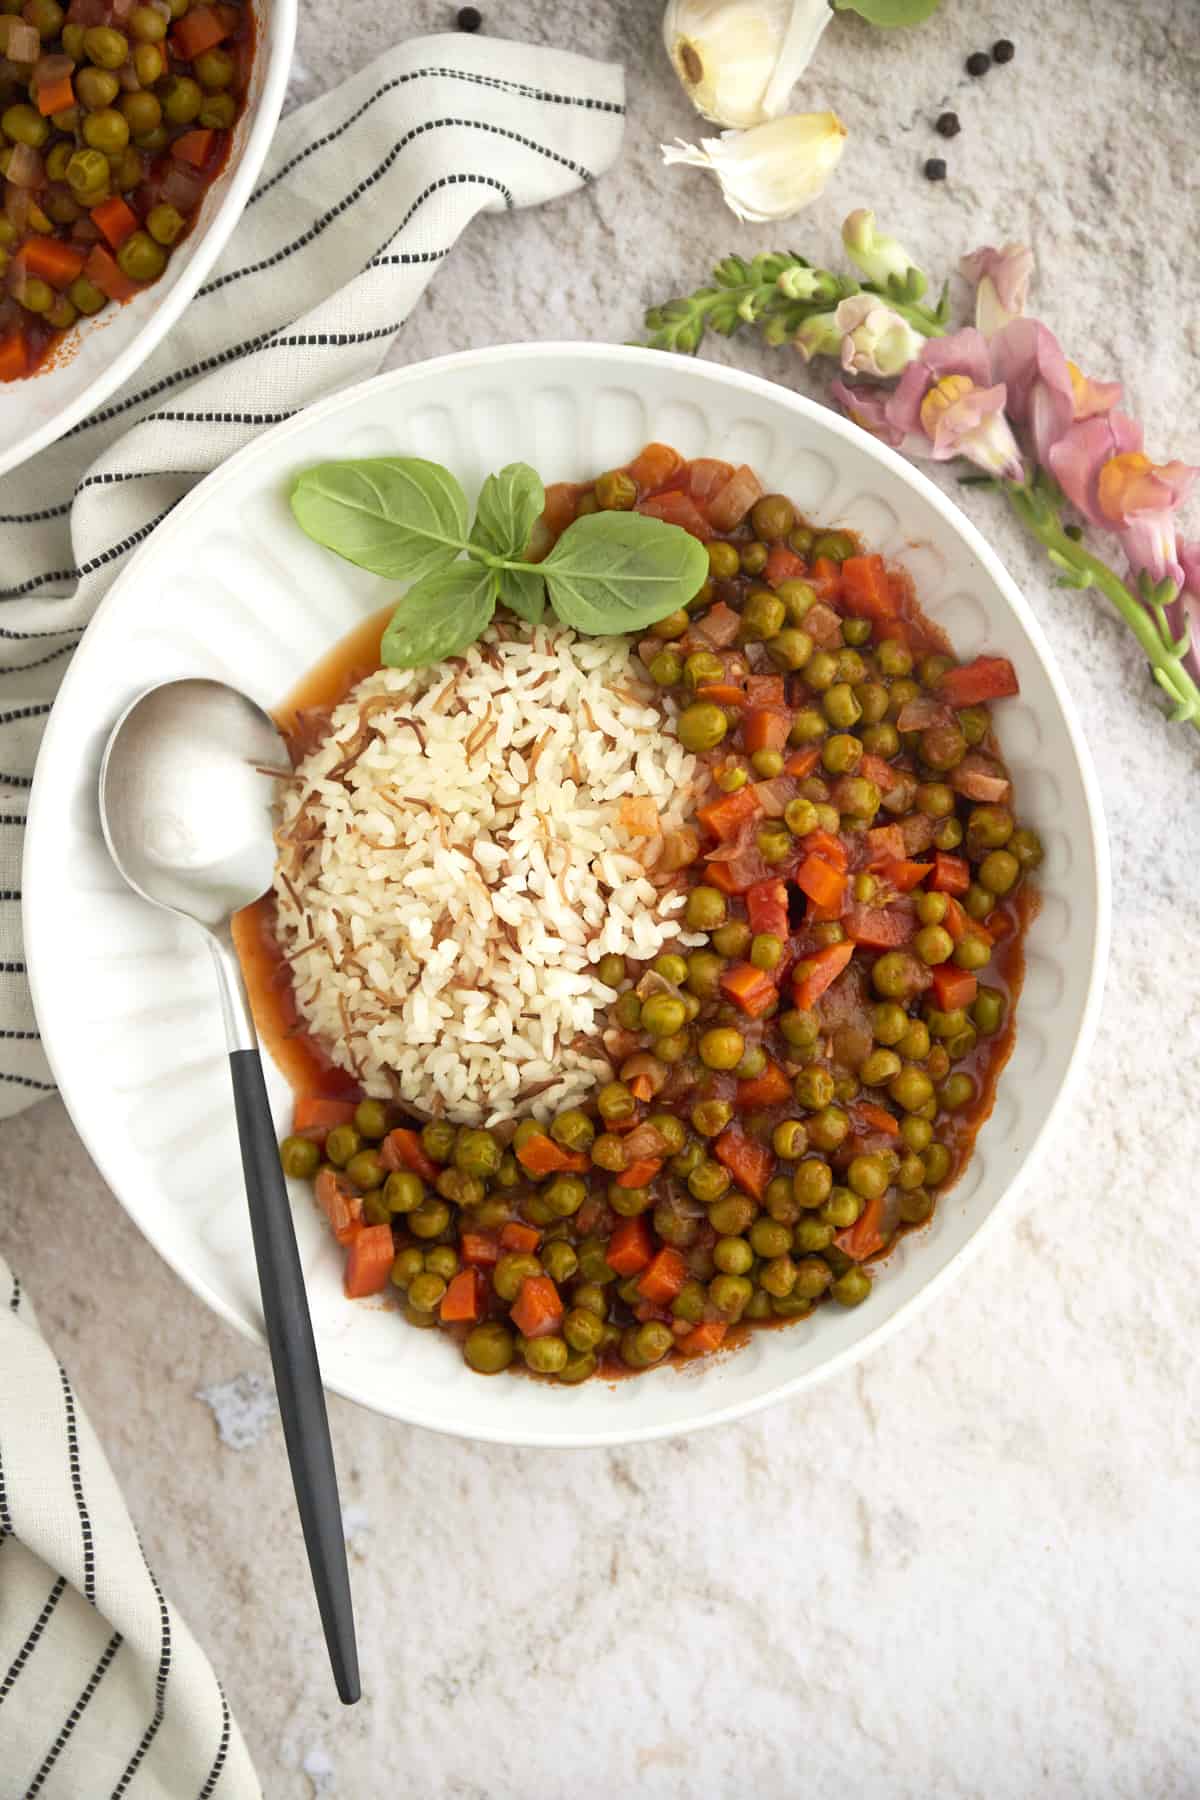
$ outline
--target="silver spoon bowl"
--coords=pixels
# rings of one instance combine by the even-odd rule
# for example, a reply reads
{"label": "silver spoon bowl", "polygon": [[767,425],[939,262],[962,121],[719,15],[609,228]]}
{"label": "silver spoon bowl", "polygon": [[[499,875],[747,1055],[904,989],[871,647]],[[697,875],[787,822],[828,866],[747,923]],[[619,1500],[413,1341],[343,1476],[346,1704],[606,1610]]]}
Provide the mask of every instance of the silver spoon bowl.
{"label": "silver spoon bowl", "polygon": [[205,933],[218,973],[246,1189],[268,1341],[291,1469],[320,1614],[339,1695],[348,1704],[361,1694],[343,1528],[323,1389],[286,1186],[282,1175],[255,1027],[232,935],[232,916],[268,891],[273,873],[272,773],[287,767],[286,749],[270,716],[241,693],[215,680],[181,679],[154,687],[130,704],[112,730],[101,765],[98,797],[104,835],[115,864],[130,887],[148,902],[190,921]]}

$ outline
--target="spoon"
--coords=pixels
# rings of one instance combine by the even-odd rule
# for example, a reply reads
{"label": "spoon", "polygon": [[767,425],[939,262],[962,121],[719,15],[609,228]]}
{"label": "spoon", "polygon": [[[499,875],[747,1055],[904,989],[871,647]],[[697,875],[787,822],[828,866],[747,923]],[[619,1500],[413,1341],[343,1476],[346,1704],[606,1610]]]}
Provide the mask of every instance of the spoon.
{"label": "spoon", "polygon": [[208,940],[218,974],[248,1204],[267,1335],[290,1466],[323,1630],[339,1696],[346,1705],[358,1701],[361,1691],[343,1528],[322,1383],[292,1218],[266,1092],[258,1041],[232,936],[231,917],[270,888],[274,865],[271,770],[287,766],[286,753],[271,717],[241,693],[212,679],[179,679],[156,686],[135,699],[114,725],[103,757],[99,785],[100,818],[111,855],[128,886],[149,902],[200,926]]}

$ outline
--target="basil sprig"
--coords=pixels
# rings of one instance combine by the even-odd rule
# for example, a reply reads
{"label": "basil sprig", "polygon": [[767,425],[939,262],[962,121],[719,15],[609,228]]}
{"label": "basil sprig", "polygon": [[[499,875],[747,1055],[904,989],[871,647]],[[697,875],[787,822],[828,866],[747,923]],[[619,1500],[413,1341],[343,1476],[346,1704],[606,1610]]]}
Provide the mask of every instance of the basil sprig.
{"label": "basil sprig", "polygon": [[465,494],[453,475],[439,464],[412,457],[324,463],[299,475],[291,496],[292,513],[314,541],[377,575],[411,582],[384,634],[381,659],[390,667],[419,667],[461,651],[478,638],[501,603],[528,623],[540,622],[547,598],[558,618],[581,632],[597,635],[638,631],[686,605],[708,576],[705,546],[683,529],[635,512],[597,512],[579,518],[564,531],[543,563],[528,563],[524,554],[546,498],[537,472],[522,462],[509,465],[485,481],[472,525]]}

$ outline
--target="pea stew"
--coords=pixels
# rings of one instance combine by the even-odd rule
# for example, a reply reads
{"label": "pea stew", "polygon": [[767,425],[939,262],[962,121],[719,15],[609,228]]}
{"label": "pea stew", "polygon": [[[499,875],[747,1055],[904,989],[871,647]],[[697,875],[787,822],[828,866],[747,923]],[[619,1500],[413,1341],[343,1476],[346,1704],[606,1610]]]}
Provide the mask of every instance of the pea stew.
{"label": "pea stew", "polygon": [[36,0],[0,0],[0,174],[3,178],[3,210],[0,214],[0,382],[33,374],[66,330],[80,318],[132,297],[163,274],[173,246],[187,234],[208,187],[222,169],[248,84],[255,41],[250,0]]}
{"label": "pea stew", "polygon": [[[987,655],[961,665],[918,606],[907,576],[864,548],[853,534],[805,521],[786,497],[764,493],[751,471],[649,445],[632,464],[585,485],[551,487],[534,542],[541,554],[580,512],[633,506],[692,532],[707,544],[710,575],[687,608],[654,625],[637,650],[683,744],[706,762],[711,785],[679,854],[687,870],[686,928],[704,941],[643,964],[606,956],[598,972],[615,993],[607,1042],[617,1074],[585,1106],[488,1130],[417,1120],[359,1092],[298,1030],[268,899],[239,920],[238,940],[266,1037],[297,1087],[293,1130],[280,1149],[285,1172],[308,1181],[346,1253],[347,1296],[397,1290],[408,1322],[452,1334],[471,1368],[490,1375],[514,1365],[568,1383],[696,1358],[741,1341],[751,1329],[807,1318],[825,1301],[854,1308],[871,1296],[872,1266],[904,1232],[923,1226],[967,1162],[1011,1048],[1040,841],[1016,820],[988,704],[1018,691],[1010,663]],[[334,703],[371,664],[385,620],[378,618],[323,667],[293,704]]]}

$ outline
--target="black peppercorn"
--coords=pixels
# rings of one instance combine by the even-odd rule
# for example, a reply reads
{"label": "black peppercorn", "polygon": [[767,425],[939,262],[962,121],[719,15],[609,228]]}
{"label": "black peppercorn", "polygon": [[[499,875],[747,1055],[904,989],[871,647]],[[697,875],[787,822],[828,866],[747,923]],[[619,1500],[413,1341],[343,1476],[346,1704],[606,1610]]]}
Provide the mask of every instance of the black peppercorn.
{"label": "black peppercorn", "polygon": [[457,15],[457,28],[463,32],[472,33],[478,31],[482,23],[482,15],[477,8],[471,6],[461,7]]}
{"label": "black peppercorn", "polygon": [[975,52],[968,56],[965,66],[967,73],[973,77],[980,77],[986,74],[991,66],[991,57],[985,52]]}
{"label": "black peppercorn", "polygon": [[924,166],[924,173],[927,179],[934,181],[940,181],[946,179],[947,169],[947,163],[942,158],[932,158],[927,160]]}
{"label": "black peppercorn", "polygon": [[943,113],[937,118],[935,128],[939,134],[946,138],[951,138],[957,135],[962,128],[957,114],[951,110]]}
{"label": "black peppercorn", "polygon": [[1015,45],[1009,40],[1003,39],[996,42],[992,48],[992,58],[998,64],[1004,64],[1012,61],[1015,55]]}

